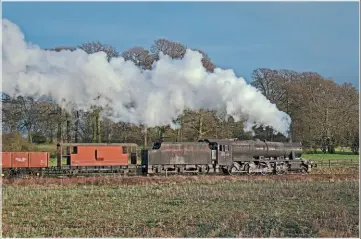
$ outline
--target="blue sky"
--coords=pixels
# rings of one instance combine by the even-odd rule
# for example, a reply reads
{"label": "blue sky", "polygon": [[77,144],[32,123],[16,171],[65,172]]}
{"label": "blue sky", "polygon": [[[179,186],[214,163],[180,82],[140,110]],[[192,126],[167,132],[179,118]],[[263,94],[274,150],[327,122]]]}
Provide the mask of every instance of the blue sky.
{"label": "blue sky", "polygon": [[206,52],[217,66],[233,70],[248,81],[253,70],[260,67],[301,71],[315,71],[326,77],[332,77],[337,83],[351,82],[359,89],[359,8],[357,2],[300,2],[296,3],[288,2],[257,3],[243,2],[216,3],[208,2],[199,3],[191,2],[174,3],[128,2],[110,2],[106,3],[84,2],[47,2],[24,3],[18,2],[4,2],[2,8],[4,17],[18,25],[25,34],[26,40],[45,48],[62,45],[75,46],[88,41],[96,40],[115,46],[119,52],[135,46],[150,47],[156,38],[165,38],[180,42],[190,47],[200,49]]}

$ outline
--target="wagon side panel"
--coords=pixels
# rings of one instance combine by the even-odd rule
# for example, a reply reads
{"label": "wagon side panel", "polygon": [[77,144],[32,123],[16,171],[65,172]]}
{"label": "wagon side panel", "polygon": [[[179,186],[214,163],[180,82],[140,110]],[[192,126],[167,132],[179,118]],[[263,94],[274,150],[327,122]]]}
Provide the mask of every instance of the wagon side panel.
{"label": "wagon side panel", "polygon": [[47,152],[30,152],[29,155],[29,167],[34,168],[44,168],[49,166],[49,153]]}
{"label": "wagon side panel", "polygon": [[2,164],[2,168],[10,168],[12,167],[11,160],[11,152],[1,152]]}
{"label": "wagon side panel", "polygon": [[13,152],[11,155],[12,167],[15,168],[28,168],[29,166],[29,153],[27,152]]}

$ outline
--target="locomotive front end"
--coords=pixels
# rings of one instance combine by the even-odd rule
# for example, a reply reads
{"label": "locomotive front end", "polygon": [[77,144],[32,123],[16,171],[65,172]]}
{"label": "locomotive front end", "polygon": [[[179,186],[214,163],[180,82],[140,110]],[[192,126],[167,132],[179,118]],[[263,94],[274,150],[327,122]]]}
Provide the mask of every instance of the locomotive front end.
{"label": "locomotive front end", "polygon": [[296,159],[300,159],[303,153],[303,148],[301,143],[299,142],[293,142],[291,143],[284,143],[284,147],[286,148],[289,153],[291,153],[293,158]]}

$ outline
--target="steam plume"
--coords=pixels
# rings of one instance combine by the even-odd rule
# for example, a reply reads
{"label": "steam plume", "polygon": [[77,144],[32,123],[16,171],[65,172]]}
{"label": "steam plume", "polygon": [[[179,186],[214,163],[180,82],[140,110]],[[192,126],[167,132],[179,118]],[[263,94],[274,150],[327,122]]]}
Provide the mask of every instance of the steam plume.
{"label": "steam plume", "polygon": [[39,47],[25,42],[23,34],[17,26],[4,18],[2,22],[3,32],[3,92],[13,96],[19,95],[37,98],[44,96],[50,97],[65,108],[70,104],[82,110],[89,110],[92,105],[100,106],[106,108],[105,114],[113,120],[147,125],[151,127],[172,124],[172,120],[177,118],[185,109],[196,110],[201,108],[221,111],[225,111],[237,120],[246,120],[245,129],[249,130],[253,126],[270,126],[276,131],[286,135],[290,124],[290,117],[285,113],[280,111],[255,88],[247,84],[243,78],[237,78],[233,71],[216,68],[214,73],[207,73],[201,62],[202,56],[199,52],[188,50],[182,60],[174,60],[165,55],[161,55],[159,61],[155,62],[152,70],[141,70],[130,61],[126,61],[122,58],[113,58],[108,62],[105,53],[101,52],[90,55],[79,49],[73,52],[67,51],[56,52],[43,50]]}

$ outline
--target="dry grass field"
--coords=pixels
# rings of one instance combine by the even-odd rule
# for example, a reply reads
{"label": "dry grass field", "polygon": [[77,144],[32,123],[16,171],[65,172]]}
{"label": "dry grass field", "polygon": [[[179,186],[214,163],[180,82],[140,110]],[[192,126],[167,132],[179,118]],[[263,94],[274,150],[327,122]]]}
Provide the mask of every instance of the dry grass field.
{"label": "dry grass field", "polygon": [[108,177],[32,179],[3,180],[3,237],[10,237],[357,237],[359,233],[359,178],[356,172],[345,174],[326,174],[238,177],[216,176],[200,176],[186,177],[182,176],[160,177]]}

